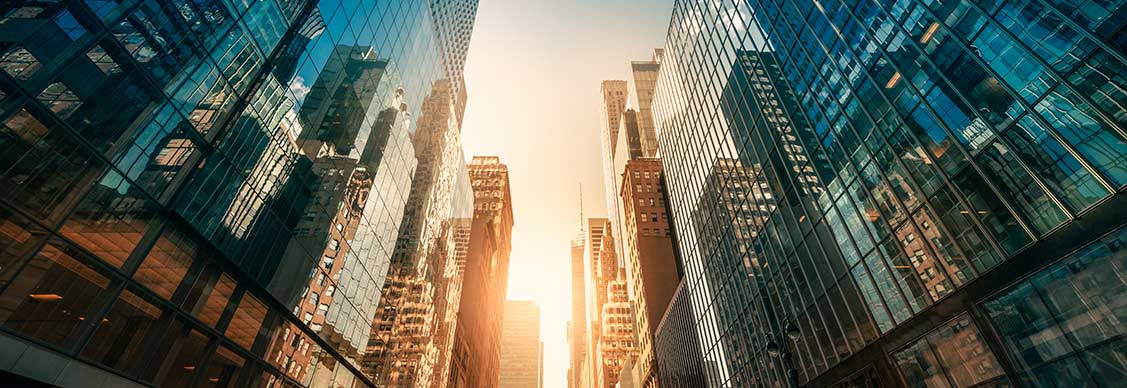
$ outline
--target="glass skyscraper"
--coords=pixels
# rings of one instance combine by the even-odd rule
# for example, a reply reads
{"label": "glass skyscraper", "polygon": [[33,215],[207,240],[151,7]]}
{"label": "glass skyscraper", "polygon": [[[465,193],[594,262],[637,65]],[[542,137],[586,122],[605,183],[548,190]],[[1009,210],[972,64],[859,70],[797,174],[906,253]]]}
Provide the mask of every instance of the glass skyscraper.
{"label": "glass skyscraper", "polygon": [[694,352],[659,345],[663,365],[682,357],[701,357],[698,370],[709,386],[900,386],[925,387],[1018,386],[1118,386],[1127,376],[1127,228],[1127,196],[1127,2],[1036,0],[849,0],[717,1],[676,0],[653,107],[676,232],[686,275],[680,294],[687,295],[695,341],[671,338],[661,344],[694,343]]}
{"label": "glass skyscraper", "polygon": [[376,317],[418,162],[413,142],[416,122],[425,122],[435,103],[460,122],[466,101],[462,70],[478,2],[471,0],[70,0],[62,1],[11,1],[0,4],[0,251],[0,381],[36,386],[301,386],[316,387],[373,386],[379,377],[362,373]]}

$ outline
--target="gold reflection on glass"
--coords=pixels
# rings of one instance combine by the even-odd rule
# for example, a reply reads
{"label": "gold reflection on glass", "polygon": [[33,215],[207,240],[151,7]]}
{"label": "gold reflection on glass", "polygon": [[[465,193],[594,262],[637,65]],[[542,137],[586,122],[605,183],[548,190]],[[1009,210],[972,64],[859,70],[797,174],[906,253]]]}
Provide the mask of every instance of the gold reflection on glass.
{"label": "gold reflection on glass", "polygon": [[938,22],[932,22],[923,35],[920,40],[920,44],[926,44],[933,39],[936,32],[939,26]]}
{"label": "gold reflection on glass", "polygon": [[885,86],[886,89],[890,89],[896,86],[900,80],[901,79],[901,75],[898,71],[891,76],[891,77]]}

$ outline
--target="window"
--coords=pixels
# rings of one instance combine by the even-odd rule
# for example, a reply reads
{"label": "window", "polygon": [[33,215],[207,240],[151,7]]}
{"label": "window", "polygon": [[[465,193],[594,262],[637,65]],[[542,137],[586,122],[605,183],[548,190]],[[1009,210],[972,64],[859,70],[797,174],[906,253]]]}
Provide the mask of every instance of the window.
{"label": "window", "polygon": [[[982,341],[979,332],[968,315],[964,314],[934,330],[926,336],[894,355],[895,361],[909,387],[916,388],[960,388],[976,386],[985,382],[1002,383],[1006,381],[1003,371],[994,355]],[[999,384],[1005,386],[1009,384]]]}
{"label": "window", "polygon": [[245,293],[242,298],[236,311],[226,329],[225,335],[238,345],[250,350],[256,338],[259,334],[261,326],[267,314],[267,309],[263,303],[249,293]]}
{"label": "window", "polygon": [[72,346],[80,339],[76,336],[82,331],[83,321],[96,318],[97,311],[110,302],[111,277],[106,273],[89,265],[92,259],[84,256],[64,241],[52,238],[22,270],[0,296],[0,323],[9,329],[60,347]]}
{"label": "window", "polygon": [[91,153],[68,134],[60,130],[47,127],[26,109],[22,109],[4,120],[0,128],[0,186],[6,187],[6,198],[33,215],[53,223],[61,217],[59,205],[82,193],[89,181],[89,174],[102,167]]}
{"label": "window", "polygon": [[199,252],[195,242],[176,227],[170,225],[162,232],[132,278],[164,298],[170,300],[186,275],[194,260]]}
{"label": "window", "polygon": [[86,195],[72,214],[60,229],[62,234],[108,263],[116,267],[123,266],[130,254],[154,221],[156,209],[155,205],[139,190],[114,171],[110,169]]}
{"label": "window", "polygon": [[98,328],[82,352],[82,356],[109,367],[123,371],[138,367],[144,360],[140,357],[145,353],[143,346],[147,337],[156,331],[155,327],[164,312],[155,304],[129,290],[125,290],[107,315],[98,324]]}
{"label": "window", "polygon": [[1006,348],[1018,362],[1022,377],[1035,386],[1094,386],[1096,382],[1121,381],[1127,377],[1127,358],[1122,357],[1127,347],[1127,324],[1127,244],[1127,229],[1122,229],[1039,272],[1028,280],[1014,285],[995,298],[984,303],[983,308],[1000,335]]}
{"label": "window", "polygon": [[4,287],[9,279],[19,267],[47,236],[47,232],[36,224],[24,217],[0,205],[0,290]]}

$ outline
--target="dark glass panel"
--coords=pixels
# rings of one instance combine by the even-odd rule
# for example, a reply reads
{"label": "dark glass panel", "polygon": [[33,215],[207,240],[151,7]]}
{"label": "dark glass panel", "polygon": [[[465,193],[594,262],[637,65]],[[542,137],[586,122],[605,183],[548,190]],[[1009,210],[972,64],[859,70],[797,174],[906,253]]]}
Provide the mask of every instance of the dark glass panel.
{"label": "dark glass panel", "polygon": [[1108,190],[1101,185],[1090,171],[1082,165],[1075,155],[1070,152],[1040,124],[1027,114],[1018,123],[1004,132],[1003,136],[1013,145],[1014,149],[1061,200],[1078,210],[1085,208],[1108,194]]}
{"label": "dark glass panel", "polygon": [[208,337],[183,322],[175,321],[154,350],[153,357],[145,370],[142,378],[157,384],[161,387],[187,387],[202,366],[200,363],[206,346],[208,342]]}
{"label": "dark glass panel", "polygon": [[139,190],[128,182],[114,170],[110,170],[94,185],[60,229],[61,234],[113,266],[122,267],[145,233],[156,220],[156,206]]}
{"label": "dark glass panel", "polygon": [[99,151],[105,152],[118,142],[120,137],[142,123],[141,115],[153,106],[157,100],[150,92],[150,87],[141,74],[123,67],[108,53],[113,52],[98,45],[87,52],[86,56],[69,63],[58,78],[37,96],[38,100],[69,125]]}
{"label": "dark glass panel", "polygon": [[164,298],[170,300],[200,252],[195,241],[176,227],[170,225],[163,232],[142,262],[133,277],[137,281]]}
{"label": "dark glass panel", "polygon": [[243,358],[227,347],[220,346],[212,355],[203,372],[204,374],[200,379],[198,387],[235,387],[242,372],[245,362]]}
{"label": "dark glass panel", "polygon": [[241,299],[239,305],[226,329],[225,335],[235,343],[242,346],[246,349],[250,350],[261,330],[263,322],[267,313],[267,309],[265,305],[251,294],[245,293]]}
{"label": "dark glass panel", "polygon": [[16,213],[4,206],[0,206],[0,290],[6,285],[9,278],[27,258],[48,236],[47,231],[21,215]]}
{"label": "dark glass panel", "polygon": [[147,337],[157,332],[155,328],[164,311],[153,302],[149,301],[133,292],[126,289],[116,303],[99,323],[95,332],[81,353],[83,357],[115,369],[126,371],[144,363],[144,342]]}
{"label": "dark glass panel", "polygon": [[1116,186],[1127,184],[1127,141],[1122,134],[1100,119],[1093,109],[1074,94],[1064,90],[1057,90],[1045,97],[1035,108],[1066,142],[1072,145],[1098,170],[1104,174]]}
{"label": "dark glass panel", "polygon": [[89,265],[90,260],[61,240],[52,239],[21,271],[0,295],[0,322],[9,329],[60,347],[71,347],[79,340],[78,336],[104,305],[110,301],[111,280],[108,274]]}
{"label": "dark glass panel", "polygon": [[6,188],[6,199],[51,224],[67,210],[67,205],[93,181],[92,171],[102,167],[93,154],[68,134],[58,128],[49,128],[25,109],[21,109],[4,121],[0,128],[0,185]]}

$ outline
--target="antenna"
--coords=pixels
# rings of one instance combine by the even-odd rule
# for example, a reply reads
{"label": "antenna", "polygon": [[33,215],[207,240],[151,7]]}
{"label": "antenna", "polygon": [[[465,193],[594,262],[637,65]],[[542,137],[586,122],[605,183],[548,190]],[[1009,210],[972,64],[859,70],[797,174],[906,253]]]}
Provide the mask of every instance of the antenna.
{"label": "antenna", "polygon": [[582,183],[580,180],[579,185],[579,207],[580,227],[581,233],[585,228],[584,219],[583,196],[582,187]]}

